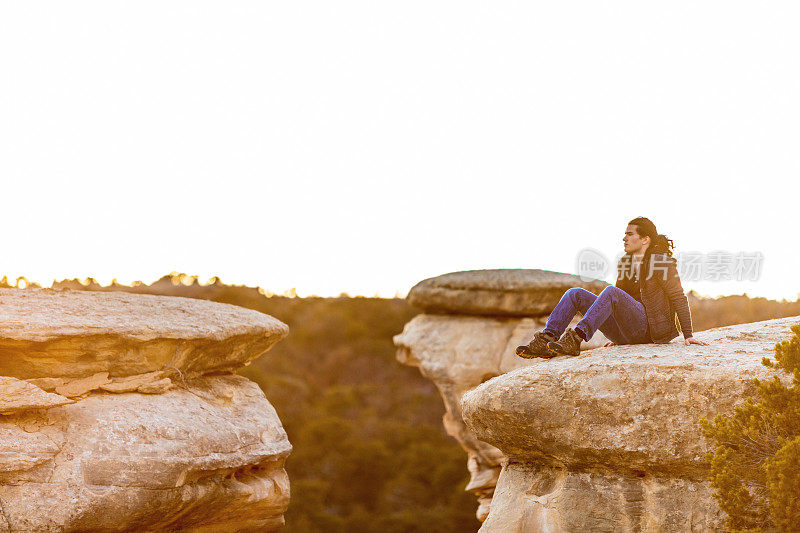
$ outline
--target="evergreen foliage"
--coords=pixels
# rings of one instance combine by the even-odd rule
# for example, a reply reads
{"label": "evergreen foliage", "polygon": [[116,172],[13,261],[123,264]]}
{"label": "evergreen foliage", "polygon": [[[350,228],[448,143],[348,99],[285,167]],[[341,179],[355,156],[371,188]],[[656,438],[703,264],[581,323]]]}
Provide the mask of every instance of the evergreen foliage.
{"label": "evergreen foliage", "polygon": [[787,386],[778,376],[767,382],[755,381],[759,401],[749,399],[731,415],[718,414],[712,423],[703,417],[701,424],[703,434],[713,442],[714,450],[707,454],[711,469],[709,479],[716,492],[715,496],[721,508],[728,516],[728,528],[741,531],[759,531],[776,528],[782,531],[797,531],[800,526],[800,323],[791,327],[793,335],[789,340],[778,342],[775,347],[775,362],[765,357],[761,363],[792,375],[791,384]]}

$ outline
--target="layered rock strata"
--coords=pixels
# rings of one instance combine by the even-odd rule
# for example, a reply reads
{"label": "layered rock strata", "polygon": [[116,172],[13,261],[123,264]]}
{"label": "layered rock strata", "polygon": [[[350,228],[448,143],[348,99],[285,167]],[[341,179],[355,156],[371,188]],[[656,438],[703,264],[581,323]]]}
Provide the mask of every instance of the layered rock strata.
{"label": "layered rock strata", "polygon": [[800,316],[713,329],[695,334],[709,346],[685,346],[680,338],[667,345],[635,345],[600,348],[574,358],[560,357],[520,368],[490,380],[463,395],[460,408],[467,428],[478,438],[498,448],[506,456],[488,517],[480,530],[485,532],[682,531],[711,531],[723,528],[724,516],[715,503],[707,479],[706,445],[698,425],[701,417],[713,418],[717,413],[733,413],[734,407],[755,393],[753,378],[770,379],[777,373],[761,364],[762,357],[773,355],[775,343],[790,338],[790,325],[800,322]]}
{"label": "layered rock strata", "polygon": [[183,298],[117,293],[0,289],[0,450],[0,531],[219,531],[272,530],[280,528],[289,499],[289,482],[282,465],[291,448],[278,416],[256,384],[231,372],[258,357],[289,332],[287,326],[267,315],[229,305]]}
{"label": "layered rock strata", "polygon": [[[606,285],[603,281],[585,282],[573,275],[537,270],[485,270],[453,273],[423,281],[411,290],[408,297],[410,302],[426,311],[407,323],[403,332],[394,338],[400,363],[418,367],[423,375],[434,382],[441,394],[446,408],[443,423],[448,434],[455,438],[467,453],[470,481],[466,489],[476,494],[479,504],[476,516],[482,521],[488,514],[504,455],[498,448],[478,438],[466,427],[462,418],[460,401],[463,394],[489,379],[518,368],[536,364],[539,360],[528,360],[516,356],[514,351],[517,346],[529,342],[534,332],[542,330],[548,315],[568,288],[580,286],[598,294]],[[607,340],[599,331],[589,343],[584,343],[583,350],[603,345]]]}

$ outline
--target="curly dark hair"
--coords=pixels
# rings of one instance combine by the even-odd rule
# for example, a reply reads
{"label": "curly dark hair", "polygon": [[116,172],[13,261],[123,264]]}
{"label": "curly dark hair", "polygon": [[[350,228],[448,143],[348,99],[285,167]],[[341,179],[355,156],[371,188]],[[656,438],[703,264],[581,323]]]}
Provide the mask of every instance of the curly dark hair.
{"label": "curly dark hair", "polygon": [[657,253],[662,253],[672,257],[674,245],[673,241],[663,234],[659,234],[654,223],[646,217],[636,217],[627,224],[637,226],[637,232],[640,237],[650,237],[650,242],[646,254]]}

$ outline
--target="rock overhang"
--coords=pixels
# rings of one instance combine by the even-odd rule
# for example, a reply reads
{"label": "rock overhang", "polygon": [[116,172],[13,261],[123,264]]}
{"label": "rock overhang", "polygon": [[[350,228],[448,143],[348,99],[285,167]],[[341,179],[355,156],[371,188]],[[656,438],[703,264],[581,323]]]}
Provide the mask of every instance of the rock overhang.
{"label": "rock overhang", "polygon": [[597,294],[609,284],[600,280],[588,280],[572,274],[535,269],[488,269],[454,272],[422,280],[410,290],[408,297],[410,303],[428,313],[518,317],[547,315],[553,309],[566,290],[573,287],[583,288]]}
{"label": "rock overhang", "polygon": [[162,370],[167,367],[195,375],[240,367],[259,356],[288,334],[288,327],[277,319],[259,312],[231,305],[195,299],[123,293],[41,289],[0,289],[0,375],[23,379],[88,377],[100,372],[108,372],[111,377],[122,377]]}

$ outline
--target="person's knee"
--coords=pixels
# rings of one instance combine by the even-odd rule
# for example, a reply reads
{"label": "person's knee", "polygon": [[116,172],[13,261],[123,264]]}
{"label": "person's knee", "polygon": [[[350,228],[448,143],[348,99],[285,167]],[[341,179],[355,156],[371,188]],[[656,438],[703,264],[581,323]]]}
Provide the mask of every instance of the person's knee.
{"label": "person's knee", "polygon": [[619,287],[609,285],[603,289],[600,295],[603,296],[603,295],[607,297],[616,299],[620,294],[624,292],[623,289],[617,288]]}
{"label": "person's knee", "polygon": [[586,289],[580,288],[572,288],[567,291],[567,296],[579,311],[583,313],[597,298],[597,296]]}
{"label": "person's knee", "polygon": [[575,306],[579,306],[582,299],[582,291],[585,289],[574,287],[566,290],[565,297]]}
{"label": "person's knee", "polygon": [[573,298],[578,297],[585,293],[590,292],[585,289],[576,287],[572,287],[574,288],[571,288],[566,291],[566,295]]}

